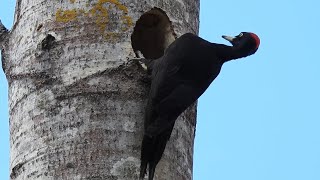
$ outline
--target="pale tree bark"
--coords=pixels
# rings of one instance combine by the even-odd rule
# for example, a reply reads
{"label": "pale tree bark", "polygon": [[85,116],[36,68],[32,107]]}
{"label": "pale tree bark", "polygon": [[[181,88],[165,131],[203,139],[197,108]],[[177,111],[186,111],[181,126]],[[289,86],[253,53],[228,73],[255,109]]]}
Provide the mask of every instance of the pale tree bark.
{"label": "pale tree bark", "polygon": [[[198,33],[199,0],[148,0],[144,1],[130,0],[17,0],[13,28],[8,32],[0,22],[0,42],[2,50],[2,63],[9,85],[10,141],[10,178],[38,180],[51,179],[137,179],[140,165],[140,148],[143,132],[143,121],[144,109],[149,86],[145,79],[145,72],[140,66],[129,60],[135,58],[135,51],[139,50],[148,58],[156,58],[161,56],[165,48],[177,37],[186,32]],[[163,157],[156,170],[155,180],[177,180],[192,179],[192,163],[196,113],[196,104],[179,117]]]}

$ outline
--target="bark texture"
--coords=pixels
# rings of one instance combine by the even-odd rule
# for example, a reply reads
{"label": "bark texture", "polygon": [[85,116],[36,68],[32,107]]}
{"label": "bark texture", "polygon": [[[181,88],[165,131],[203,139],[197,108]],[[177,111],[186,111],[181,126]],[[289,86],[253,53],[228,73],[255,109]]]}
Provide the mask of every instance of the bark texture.
{"label": "bark texture", "polygon": [[[26,179],[34,180],[57,179],[71,180],[78,179],[110,179],[120,180],[137,179],[140,165],[140,146],[142,137],[144,109],[149,85],[144,81],[145,73],[141,67],[129,60],[135,57],[134,50],[139,50],[148,57],[156,58],[175,37],[187,32],[198,33],[199,0],[150,0],[146,1],[128,0],[61,0],[57,1],[37,0],[17,0],[14,25],[8,33],[1,24],[0,44],[2,47],[3,67],[9,83],[10,139],[10,178],[15,180]],[[176,125],[163,157],[156,170],[155,180],[179,180],[192,179],[193,144],[196,118],[196,104],[181,115]],[[146,19],[142,17],[145,13],[149,14]],[[136,22],[140,19],[140,25],[136,26]],[[151,38],[142,39],[147,36]]]}

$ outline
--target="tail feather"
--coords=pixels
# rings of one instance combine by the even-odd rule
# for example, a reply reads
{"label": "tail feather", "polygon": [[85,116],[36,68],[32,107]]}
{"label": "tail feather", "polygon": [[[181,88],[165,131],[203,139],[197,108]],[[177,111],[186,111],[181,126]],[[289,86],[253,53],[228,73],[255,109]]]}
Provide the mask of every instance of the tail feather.
{"label": "tail feather", "polygon": [[163,154],[168,140],[169,140],[173,127],[174,123],[170,128],[165,131],[154,137],[150,137],[145,135],[142,142],[141,155],[140,177],[140,180],[143,180],[146,172],[147,166],[148,166],[149,171],[148,180],[153,180],[155,169]]}
{"label": "tail feather", "polygon": [[149,162],[149,173],[148,180],[153,180],[154,175],[156,166],[157,164],[154,162]]}
{"label": "tail feather", "polygon": [[140,180],[143,180],[146,173],[146,170],[152,154],[153,146],[153,139],[145,135],[143,138],[141,149],[141,157],[140,174]]}
{"label": "tail feather", "polygon": [[140,173],[139,180],[143,180],[145,176],[147,166],[147,162],[143,162],[145,163],[141,163],[140,169]]}

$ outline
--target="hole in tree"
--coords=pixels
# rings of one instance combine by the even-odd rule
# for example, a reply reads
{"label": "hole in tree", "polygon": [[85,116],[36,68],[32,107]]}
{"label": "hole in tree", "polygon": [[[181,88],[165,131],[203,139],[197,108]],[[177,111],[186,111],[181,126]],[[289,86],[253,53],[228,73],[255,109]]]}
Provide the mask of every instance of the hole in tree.
{"label": "hole in tree", "polygon": [[42,40],[41,44],[42,50],[48,50],[54,45],[55,37],[50,34],[49,34]]}
{"label": "hole in tree", "polygon": [[175,35],[171,25],[171,23],[168,17],[164,11],[158,8],[154,8],[149,11],[143,14],[136,23],[131,39],[132,45],[134,52],[139,51],[143,54],[145,58],[150,59],[155,59],[160,57],[164,54],[164,50],[175,40]]}

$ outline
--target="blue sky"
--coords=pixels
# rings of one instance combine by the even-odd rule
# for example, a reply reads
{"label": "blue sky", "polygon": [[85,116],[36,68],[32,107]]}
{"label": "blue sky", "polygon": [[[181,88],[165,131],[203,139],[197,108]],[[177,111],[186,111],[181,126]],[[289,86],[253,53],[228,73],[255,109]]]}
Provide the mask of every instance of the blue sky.
{"label": "blue sky", "polygon": [[[320,50],[320,23],[320,2],[316,0],[297,1],[299,0],[265,1],[248,0],[236,1],[227,0],[221,1],[201,0],[200,36],[212,42],[227,43],[220,35],[235,35],[243,31],[255,32],[261,38],[261,44],[257,53],[250,57],[226,63],[218,77],[199,101],[194,160],[194,180],[316,180],[320,180],[320,59],[317,54]],[[0,73],[0,179],[8,179],[9,174],[8,167],[9,155],[8,144],[7,85],[2,70]],[[11,0],[4,0],[0,6],[0,18],[7,27],[11,27],[15,2]]]}

